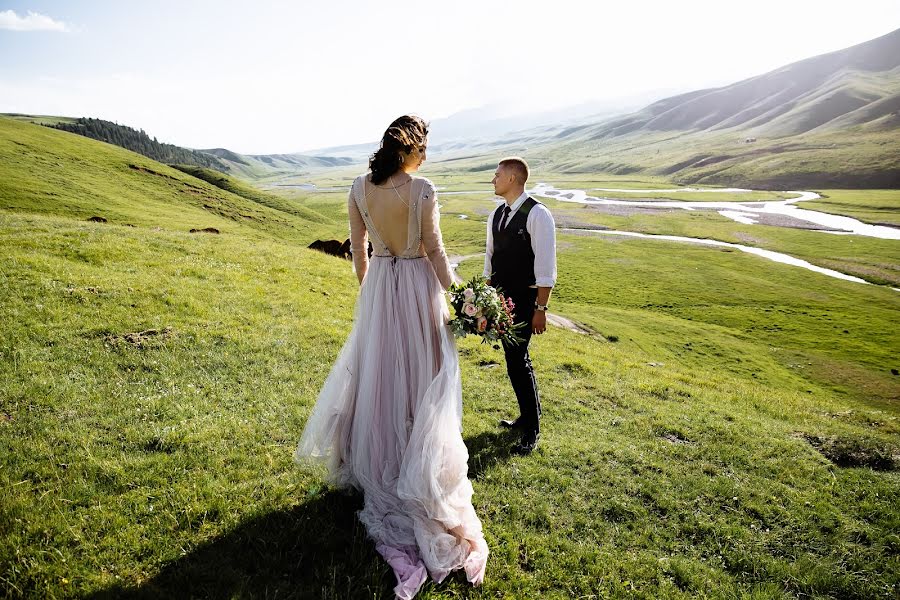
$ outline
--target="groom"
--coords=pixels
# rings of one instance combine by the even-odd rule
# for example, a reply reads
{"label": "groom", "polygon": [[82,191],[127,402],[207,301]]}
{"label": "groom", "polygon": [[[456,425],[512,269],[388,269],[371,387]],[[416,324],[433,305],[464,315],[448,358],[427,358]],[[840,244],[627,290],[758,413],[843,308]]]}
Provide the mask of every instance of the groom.
{"label": "groom", "polygon": [[520,454],[529,454],[536,448],[539,437],[539,420],[541,409],[535,377],[528,351],[531,334],[542,334],[546,328],[546,313],[550,295],[556,279],[555,224],[549,209],[526,194],[525,185],[529,176],[529,167],[523,159],[511,156],[500,161],[492,181],[496,195],[504,198],[505,202],[492,212],[488,220],[484,276],[514,302],[514,322],[527,324],[517,334],[525,340],[517,345],[503,343],[509,378],[518,400],[520,415],[517,419],[500,421],[502,427],[518,429],[522,438],[513,450]]}

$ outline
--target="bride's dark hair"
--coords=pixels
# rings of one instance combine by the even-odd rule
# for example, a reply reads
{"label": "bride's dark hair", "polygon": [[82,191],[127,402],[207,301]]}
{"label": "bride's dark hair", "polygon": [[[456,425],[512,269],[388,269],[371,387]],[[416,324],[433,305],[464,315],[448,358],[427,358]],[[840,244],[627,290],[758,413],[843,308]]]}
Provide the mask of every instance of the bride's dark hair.
{"label": "bride's dark hair", "polygon": [[385,181],[400,169],[403,163],[401,152],[409,153],[414,149],[424,150],[427,141],[428,127],[424,120],[417,116],[411,115],[404,115],[393,121],[383,135],[379,148],[370,158],[369,167],[372,173],[371,183],[379,184]]}

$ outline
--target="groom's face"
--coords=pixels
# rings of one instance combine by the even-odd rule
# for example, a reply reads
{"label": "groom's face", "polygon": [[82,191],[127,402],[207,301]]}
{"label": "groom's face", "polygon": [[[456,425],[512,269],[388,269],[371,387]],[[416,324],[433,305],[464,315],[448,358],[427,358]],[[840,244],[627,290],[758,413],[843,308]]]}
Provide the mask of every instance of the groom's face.
{"label": "groom's face", "polygon": [[503,196],[510,188],[514,180],[514,178],[509,169],[503,166],[498,166],[493,178],[492,183],[494,187],[494,191],[497,196]]}

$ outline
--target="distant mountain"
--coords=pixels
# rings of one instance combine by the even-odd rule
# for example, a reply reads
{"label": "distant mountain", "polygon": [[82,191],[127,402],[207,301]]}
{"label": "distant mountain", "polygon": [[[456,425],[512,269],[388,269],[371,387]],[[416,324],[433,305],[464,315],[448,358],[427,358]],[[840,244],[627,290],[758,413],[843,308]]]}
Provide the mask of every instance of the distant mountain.
{"label": "distant mountain", "polygon": [[444,118],[433,120],[430,124],[430,142],[438,147],[445,147],[450,143],[463,141],[472,143],[498,140],[506,136],[519,137],[522,132],[550,126],[555,127],[575,126],[587,123],[595,123],[599,120],[634,110],[653,100],[664,96],[674,90],[658,90],[625,96],[610,96],[605,98],[543,111],[517,111],[509,105],[499,103],[461,111]]}
{"label": "distant mountain", "polygon": [[225,164],[229,173],[253,179],[283,175],[301,175],[318,170],[351,165],[358,161],[352,158],[343,156],[328,156],[300,154],[244,155],[222,148],[200,150],[200,152],[216,157]]}
{"label": "distant mountain", "polygon": [[[613,97],[543,111],[529,110],[516,112],[511,106],[498,103],[460,111],[447,117],[433,120],[429,122],[429,155],[438,160],[449,154],[494,150],[506,146],[551,139],[564,129],[596,123],[600,119],[628,112],[664,95],[663,90],[632,95]],[[352,159],[357,164],[365,163],[378,146],[378,139],[367,143],[320,148],[308,152]]]}
{"label": "distant mountain", "polygon": [[[642,174],[665,177],[678,182],[767,188],[822,187],[900,188],[900,30],[852,47],[800,61],[724,87],[686,92],[661,99],[631,113],[624,112],[637,105],[638,98],[591,103],[548,112],[510,115],[507,107],[489,106],[460,112],[432,122],[429,144],[429,171],[479,171],[492,169],[501,154],[519,154],[535,161],[545,173]],[[377,139],[369,143],[320,149],[310,153],[342,157],[361,165],[377,147]]]}
{"label": "distant mountain", "polygon": [[638,131],[706,131],[741,130],[752,136],[787,136],[810,132],[834,131],[853,126],[863,126],[877,131],[898,127],[900,121],[900,29],[882,37],[842,50],[800,61],[761,75],[721,88],[696,91],[664,99],[630,115],[606,121],[578,134],[596,139],[610,138]]}
{"label": "distant mountain", "polygon": [[[900,188],[900,71],[900,29],[878,38],[846,49],[806,59],[721,88],[698,90],[662,99],[632,113],[568,126],[545,126],[505,136],[507,142],[517,142],[520,154],[537,161],[547,172],[634,174],[660,175],[678,182],[767,188],[826,187]],[[479,169],[485,162],[487,152],[470,152],[464,159],[444,159],[446,169]]]}

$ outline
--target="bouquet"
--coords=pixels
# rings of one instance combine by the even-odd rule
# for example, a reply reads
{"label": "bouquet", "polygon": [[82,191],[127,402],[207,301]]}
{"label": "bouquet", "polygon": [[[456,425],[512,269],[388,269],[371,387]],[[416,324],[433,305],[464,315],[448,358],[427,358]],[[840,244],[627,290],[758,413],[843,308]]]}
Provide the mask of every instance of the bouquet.
{"label": "bouquet", "polygon": [[515,332],[527,325],[524,323],[514,324],[512,313],[514,306],[512,300],[507,298],[497,289],[489,285],[484,277],[477,275],[467,282],[452,284],[449,289],[450,303],[455,314],[448,323],[456,337],[464,337],[469,334],[481,335],[483,343],[491,342],[496,348],[499,342],[517,344],[523,341]]}

